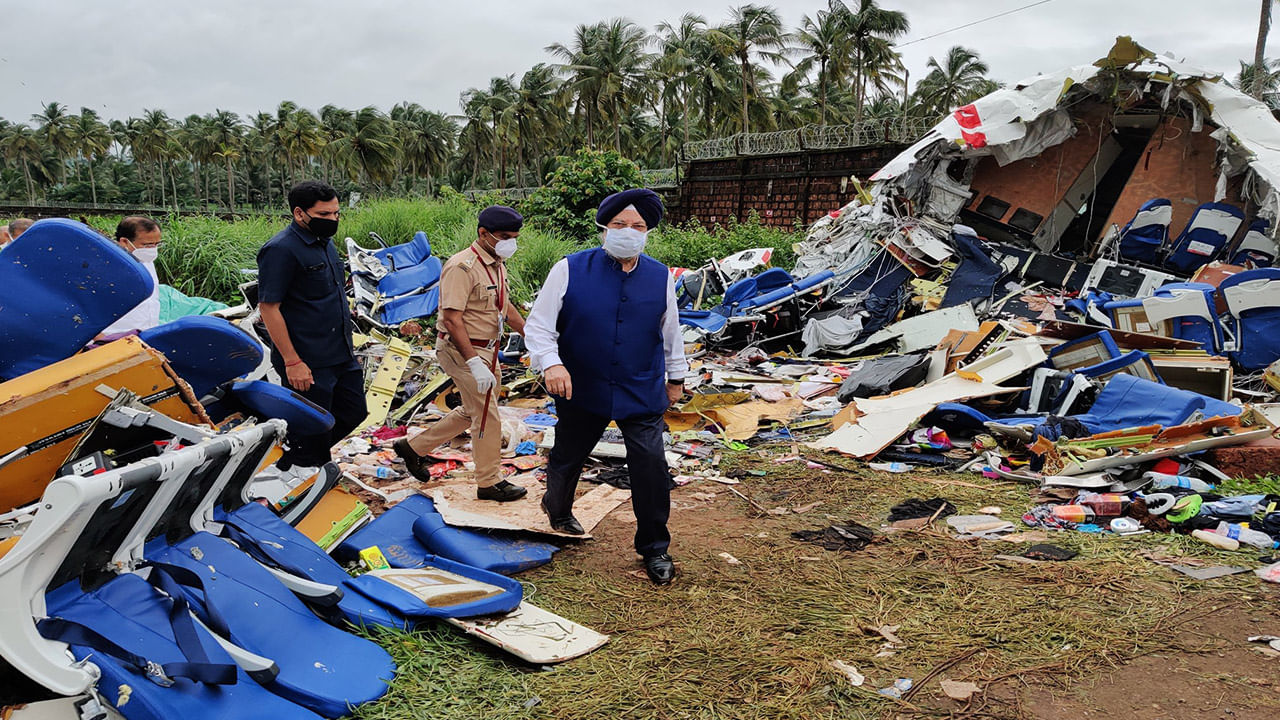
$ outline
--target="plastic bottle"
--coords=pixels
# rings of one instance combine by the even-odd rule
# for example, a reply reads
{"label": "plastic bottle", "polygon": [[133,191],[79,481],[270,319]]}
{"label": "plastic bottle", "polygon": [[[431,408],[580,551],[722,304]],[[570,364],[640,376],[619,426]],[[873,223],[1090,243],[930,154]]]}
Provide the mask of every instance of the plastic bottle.
{"label": "plastic bottle", "polygon": [[389,467],[366,464],[356,465],[356,469],[363,475],[383,479],[393,479],[399,477],[399,473]]}
{"label": "plastic bottle", "polygon": [[1209,544],[1224,550],[1238,550],[1240,544],[1237,540],[1217,534],[1212,531],[1201,529],[1192,531],[1191,535],[1196,538]]}
{"label": "plastic bottle", "polygon": [[1266,533],[1248,528],[1242,525],[1223,521],[1212,532],[1218,535],[1230,538],[1242,544],[1249,545],[1261,549],[1274,549],[1278,544]]}
{"label": "plastic bottle", "polygon": [[1149,471],[1143,474],[1143,478],[1152,481],[1151,489],[1174,488],[1183,488],[1199,493],[1212,491],[1214,486],[1199,479],[1190,477]]}

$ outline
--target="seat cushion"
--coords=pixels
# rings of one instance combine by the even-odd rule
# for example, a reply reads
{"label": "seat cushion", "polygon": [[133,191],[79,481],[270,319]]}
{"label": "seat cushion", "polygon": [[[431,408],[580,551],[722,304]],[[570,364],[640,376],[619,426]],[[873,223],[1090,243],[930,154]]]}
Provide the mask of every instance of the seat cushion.
{"label": "seat cushion", "polygon": [[281,673],[267,686],[272,692],[323,715],[334,718],[347,714],[348,708],[382,697],[395,674],[395,666],[387,652],[376,644],[326,624],[264,568],[227,541],[205,532],[200,532],[147,558],[154,561],[175,564],[199,575],[204,585],[204,594],[192,590],[188,596],[194,606],[202,607],[206,597],[227,620],[232,641],[249,651],[275,661]]}
{"label": "seat cushion", "polygon": [[263,347],[247,333],[229,322],[220,318],[203,316],[189,316],[140,332],[139,336],[146,344],[162,353],[175,372],[190,385],[197,398],[202,397],[224,383],[246,375],[258,367],[263,357]]}
{"label": "seat cushion", "polygon": [[47,219],[36,222],[0,254],[0,380],[10,379],[67,358],[79,351],[97,335],[149,296],[155,283],[143,265],[106,238],[81,223],[66,219]]}
{"label": "seat cushion", "polygon": [[[172,718],[270,720],[317,720],[316,714],[266,690],[237,668],[237,681],[234,685],[212,686],[177,677],[172,687],[161,687],[118,660],[89,648],[71,645],[72,654],[79,660],[89,659],[103,671],[98,691],[129,720],[168,720]],[[49,614],[85,625],[127,650],[160,664],[186,661],[175,640],[168,616],[172,602],[142,578],[132,574],[117,576],[97,590],[81,593],[77,583],[66,586],[48,595]],[[200,643],[214,663],[231,663],[231,659],[204,629],[197,627]],[[120,705],[121,690],[129,689],[128,701]]]}

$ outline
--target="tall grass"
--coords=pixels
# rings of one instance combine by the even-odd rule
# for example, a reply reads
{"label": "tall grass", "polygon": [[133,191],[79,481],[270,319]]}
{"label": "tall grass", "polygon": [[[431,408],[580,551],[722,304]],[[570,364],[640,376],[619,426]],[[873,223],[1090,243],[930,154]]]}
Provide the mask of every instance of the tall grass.
{"label": "tall grass", "polygon": [[[157,268],[162,280],[185,293],[231,303],[237,302],[237,286],[247,278],[240,270],[256,268],[257,249],[290,221],[283,211],[279,218],[257,217],[228,221],[208,216],[173,216],[160,219],[164,241]],[[434,254],[443,259],[468,246],[476,237],[476,217],[480,207],[457,195],[438,200],[394,199],[372,201],[352,209],[344,209],[340,222],[338,252],[345,252],[344,238],[350,237],[364,247],[377,247],[368,232],[376,232],[389,245],[408,242],[416,231],[426,231]],[[747,248],[766,247],[774,248],[773,265],[789,268],[795,260],[791,247],[796,235],[762,225],[754,218],[706,230],[694,225],[661,227],[650,234],[646,253],[673,267],[699,267],[712,257],[718,258]],[[598,243],[598,237],[568,238],[530,222],[520,234],[518,251],[508,262],[513,300],[523,303],[531,299],[552,265],[562,256]],[[112,236],[120,217],[89,217],[90,225]]]}

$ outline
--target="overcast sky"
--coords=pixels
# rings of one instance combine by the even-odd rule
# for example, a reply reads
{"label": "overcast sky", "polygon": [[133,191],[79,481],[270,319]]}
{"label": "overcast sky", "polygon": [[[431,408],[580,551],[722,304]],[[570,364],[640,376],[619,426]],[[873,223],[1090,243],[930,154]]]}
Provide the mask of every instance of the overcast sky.
{"label": "overcast sky", "polygon": [[[329,103],[350,107],[373,105],[386,109],[405,99],[443,112],[458,113],[458,95],[469,87],[486,85],[492,75],[519,74],[537,62],[550,61],[545,46],[571,40],[574,25],[622,16],[648,28],[692,10],[717,23],[727,17],[730,2],[695,0],[593,0],[201,0],[0,0],[0,117],[23,122],[50,100],[97,109],[105,118],[122,118],[160,107],[176,118],[223,108],[244,114],[272,109],[285,98],[314,109]],[[1258,0],[1053,0],[1047,4],[901,48],[914,81],[923,76],[927,59],[958,43],[980,52],[997,80],[1008,82],[1101,57],[1118,34],[1128,34],[1153,51],[1170,51],[1192,63],[1235,75],[1239,58],[1252,58],[1259,12]],[[882,6],[906,11],[912,28],[904,43],[1036,1],[1032,0],[883,0]],[[774,1],[789,28],[826,5],[825,1]],[[1274,56],[1280,56],[1280,37],[1273,36]]]}

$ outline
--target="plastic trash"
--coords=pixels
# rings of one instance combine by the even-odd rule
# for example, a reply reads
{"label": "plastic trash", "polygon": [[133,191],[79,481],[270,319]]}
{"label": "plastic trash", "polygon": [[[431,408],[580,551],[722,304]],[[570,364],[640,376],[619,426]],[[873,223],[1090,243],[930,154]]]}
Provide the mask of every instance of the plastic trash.
{"label": "plastic trash", "polygon": [[1204,542],[1224,550],[1238,550],[1240,544],[1237,540],[1217,534],[1208,530],[1200,529],[1192,532],[1192,536]]}
{"label": "plastic trash", "polygon": [[1280,562],[1255,569],[1255,573],[1260,578],[1265,581],[1276,583],[1280,583]]}
{"label": "plastic trash", "polygon": [[1060,505],[1052,508],[1052,515],[1059,520],[1074,523],[1087,523],[1092,521],[1094,517],[1094,513],[1092,509],[1083,505],[1072,504],[1068,505]]}
{"label": "plastic trash", "polygon": [[1151,489],[1176,488],[1188,489],[1198,493],[1212,491],[1215,486],[1199,479],[1186,476],[1169,474],[1150,471],[1143,474],[1143,478],[1152,481]]}
{"label": "plastic trash", "polygon": [[909,690],[913,684],[913,680],[909,678],[899,678],[889,687],[879,689],[877,692],[882,695],[895,698],[902,698],[904,693]]}
{"label": "plastic trash", "polygon": [[1093,512],[1093,516],[1099,519],[1120,517],[1128,506],[1130,502],[1127,497],[1118,493],[1082,493],[1077,500],[1077,504],[1085,506]]}
{"label": "plastic trash", "polygon": [[395,479],[401,475],[389,467],[366,464],[356,465],[356,469],[363,475],[383,479]]}
{"label": "plastic trash", "polygon": [[1223,521],[1213,530],[1215,534],[1235,540],[1242,544],[1249,545],[1261,549],[1272,549],[1280,545],[1264,532],[1251,529],[1242,525]]}

